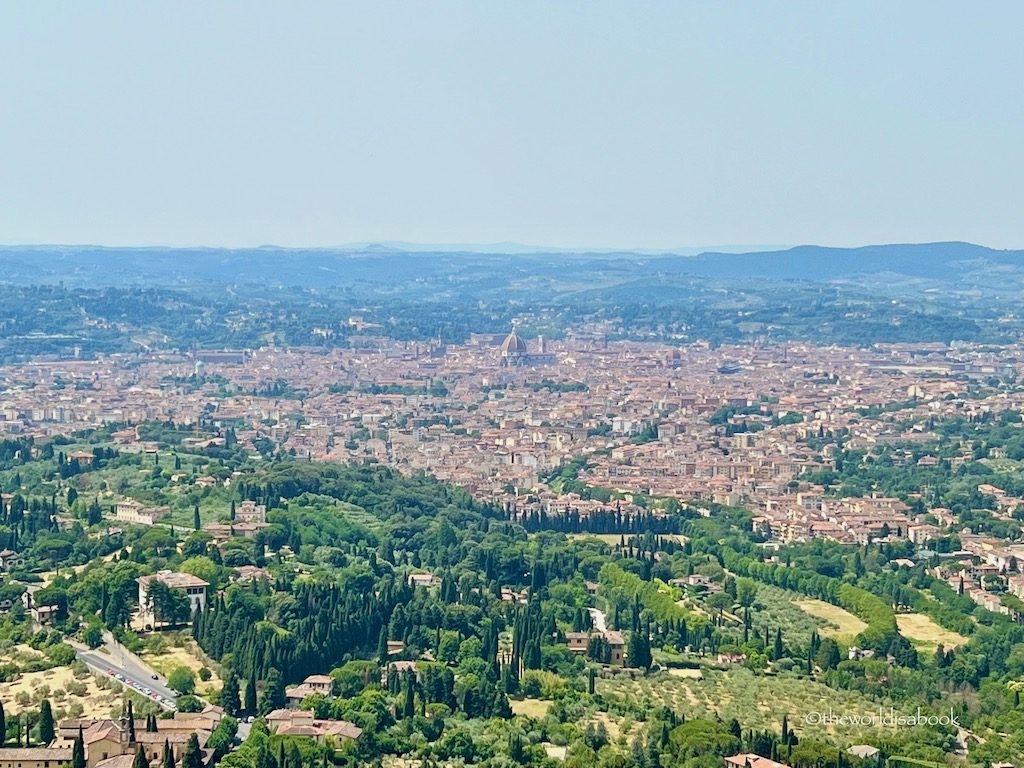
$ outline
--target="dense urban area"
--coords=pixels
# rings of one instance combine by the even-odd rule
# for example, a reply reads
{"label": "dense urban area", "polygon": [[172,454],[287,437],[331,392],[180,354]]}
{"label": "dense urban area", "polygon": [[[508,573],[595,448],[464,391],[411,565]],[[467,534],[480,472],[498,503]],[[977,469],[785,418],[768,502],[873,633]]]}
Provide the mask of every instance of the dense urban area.
{"label": "dense urban area", "polygon": [[[26,284],[13,266],[0,318],[0,768],[274,768],[487,766],[553,768],[895,768],[957,765],[1014,768],[1024,760],[1024,352],[1013,296],[975,287],[935,294],[941,277],[907,268],[900,277],[778,276],[729,291],[718,275],[629,274],[638,263],[604,260],[569,302],[567,271],[477,258],[452,276],[407,257],[395,279],[311,287],[302,272],[280,289],[203,284],[97,286],[91,273],[62,284]],[[977,264],[956,278],[988,279]]]}

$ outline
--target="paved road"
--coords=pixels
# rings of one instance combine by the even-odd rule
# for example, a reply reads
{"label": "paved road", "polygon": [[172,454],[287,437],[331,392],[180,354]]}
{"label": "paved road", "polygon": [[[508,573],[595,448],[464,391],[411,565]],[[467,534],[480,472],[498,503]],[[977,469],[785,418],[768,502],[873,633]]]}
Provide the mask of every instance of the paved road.
{"label": "paved road", "polygon": [[[163,678],[154,680],[152,676],[155,672],[131,652],[110,639],[104,647],[106,652],[100,649],[90,650],[83,647],[76,648],[78,658],[100,674],[116,679],[128,688],[132,688],[138,693],[158,702],[166,709],[174,709],[177,693],[170,689]],[[146,689],[152,691],[158,698],[146,693]]]}

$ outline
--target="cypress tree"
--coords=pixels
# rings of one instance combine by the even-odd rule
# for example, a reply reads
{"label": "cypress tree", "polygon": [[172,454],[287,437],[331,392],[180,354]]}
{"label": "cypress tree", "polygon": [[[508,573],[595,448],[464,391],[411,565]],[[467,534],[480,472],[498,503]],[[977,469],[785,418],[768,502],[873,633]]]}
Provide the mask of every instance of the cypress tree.
{"label": "cypress tree", "polygon": [[194,529],[198,531],[201,526],[201,521],[200,516],[199,505],[197,504],[194,508],[193,517],[193,521]]}
{"label": "cypress tree", "polygon": [[82,728],[80,726],[78,735],[73,743],[72,752],[71,768],[86,768],[86,761]]}
{"label": "cypress tree", "polygon": [[405,676],[403,714],[403,718],[412,718],[415,714],[414,691],[414,687],[411,674],[407,672]]}
{"label": "cypress tree", "polygon": [[55,736],[53,715],[51,705],[48,699],[44,699],[40,705],[39,728],[39,736],[41,744],[48,745],[53,741]]}
{"label": "cypress tree", "polygon": [[232,716],[237,716],[240,709],[239,690],[239,681],[237,675],[231,670],[226,680],[222,692],[221,701],[224,708],[227,713]]}
{"label": "cypress tree", "polygon": [[175,768],[175,763],[172,749],[171,748],[167,739],[165,741],[162,759],[162,768]]}
{"label": "cypress tree", "polygon": [[181,760],[181,768],[203,768],[203,760],[196,734],[191,733]]}
{"label": "cypress tree", "polygon": [[6,720],[4,711],[2,701],[0,701],[0,748],[2,748],[6,740]]}
{"label": "cypress tree", "polygon": [[143,746],[139,744],[136,750],[135,756],[133,761],[132,768],[149,768],[149,763],[146,757]]}
{"label": "cypress tree", "polygon": [[[129,738],[129,743],[136,743],[136,735],[132,700],[128,698],[127,705],[127,715],[126,713]],[[144,753],[142,758],[145,758]]]}
{"label": "cypress tree", "polygon": [[250,714],[255,714],[257,707],[256,683],[255,674],[251,674],[246,684],[244,704],[244,710]]}

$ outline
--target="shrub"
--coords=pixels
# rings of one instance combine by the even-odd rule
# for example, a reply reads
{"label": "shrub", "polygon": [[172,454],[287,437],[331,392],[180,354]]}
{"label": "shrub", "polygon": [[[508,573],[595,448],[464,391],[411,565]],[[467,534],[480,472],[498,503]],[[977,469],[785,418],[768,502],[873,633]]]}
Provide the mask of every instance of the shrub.
{"label": "shrub", "polygon": [[179,665],[172,669],[168,677],[168,686],[182,695],[189,695],[193,693],[195,689],[195,679],[191,670],[185,666]]}
{"label": "shrub", "polygon": [[57,665],[63,666],[72,664],[76,658],[75,649],[66,643],[61,642],[47,648],[45,653],[48,658]]}

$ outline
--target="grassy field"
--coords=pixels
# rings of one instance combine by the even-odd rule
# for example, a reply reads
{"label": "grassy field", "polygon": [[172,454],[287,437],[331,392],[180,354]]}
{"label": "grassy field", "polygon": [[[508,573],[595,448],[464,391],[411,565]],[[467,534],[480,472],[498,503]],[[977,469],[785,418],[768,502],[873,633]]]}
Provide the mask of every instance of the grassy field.
{"label": "grassy field", "polygon": [[[603,534],[583,533],[577,534],[567,534],[567,538],[571,541],[583,541],[587,540],[594,541],[600,541],[609,546],[615,546],[619,544],[622,539],[622,534]],[[628,536],[625,538],[628,540]]]}
{"label": "grassy field", "polygon": [[198,672],[202,667],[207,666],[201,658],[201,652],[192,638],[183,639],[183,644],[179,646],[173,644],[174,636],[168,636],[164,648],[158,652],[147,650],[139,655],[142,659],[165,678],[176,666],[184,666],[188,668],[195,674],[196,682],[196,694],[204,698],[221,688],[222,683],[215,670],[209,667],[211,674],[210,680],[204,681],[200,680]]}
{"label": "grassy field", "polygon": [[851,640],[868,626],[868,625],[852,614],[839,607],[823,601],[809,598],[802,598],[795,603],[802,610],[825,621],[825,626],[820,630],[821,634],[835,637],[847,641]]}
{"label": "grassy field", "polygon": [[510,699],[510,705],[512,710],[515,715],[521,715],[539,719],[545,716],[552,702],[539,699],[528,698],[522,699]]}
{"label": "grassy field", "polygon": [[890,702],[880,702],[858,693],[833,689],[815,680],[786,675],[774,676],[757,675],[746,668],[738,667],[723,671],[705,667],[701,679],[664,673],[632,680],[625,678],[597,679],[598,693],[649,708],[664,705],[690,716],[719,716],[724,719],[737,718],[746,727],[779,729],[783,715],[788,716],[789,724],[799,732],[827,733],[830,737],[845,743],[857,743],[872,732],[871,726],[810,725],[805,718],[813,718],[815,713],[832,711],[845,714],[863,714],[877,712],[879,705],[889,708]]}
{"label": "grassy field", "polygon": [[963,635],[943,628],[927,615],[915,613],[897,614],[897,624],[901,634],[911,641],[919,650],[934,652],[939,643],[947,649],[965,644],[968,640]]}

